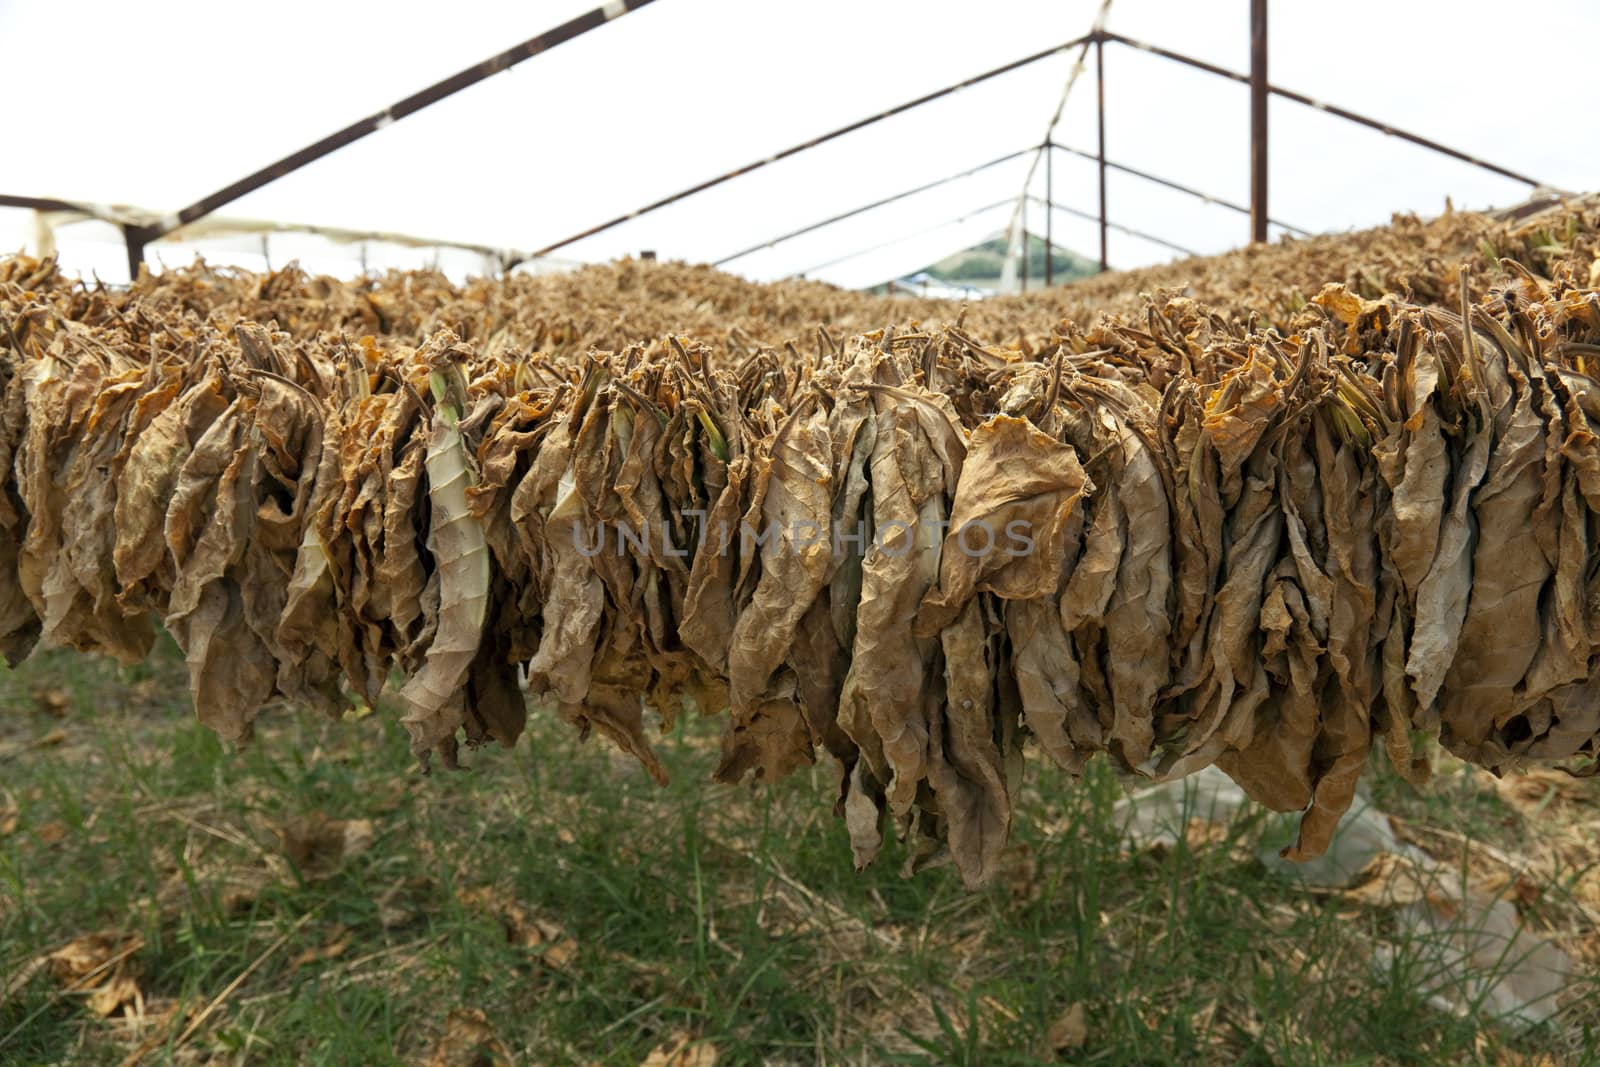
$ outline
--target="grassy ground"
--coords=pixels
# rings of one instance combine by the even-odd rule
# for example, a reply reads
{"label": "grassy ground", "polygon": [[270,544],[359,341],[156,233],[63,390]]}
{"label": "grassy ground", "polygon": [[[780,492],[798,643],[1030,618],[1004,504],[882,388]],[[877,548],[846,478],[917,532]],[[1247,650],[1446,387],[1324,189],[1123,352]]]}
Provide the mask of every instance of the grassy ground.
{"label": "grassy ground", "polygon": [[711,786],[715,724],[689,723],[661,744],[674,782],[661,790],[598,739],[582,744],[541,714],[517,749],[473,754],[470,771],[417,776],[390,708],[361,721],[329,722],[281,711],[265,716],[257,745],[233,755],[191,721],[181,664],[168,648],[134,671],[68,653],[44,653],[0,679],[0,1063],[511,1063],[699,1067],[715,1064],[1336,1063],[1556,1063],[1594,1061],[1600,1041],[1599,936],[1590,921],[1600,903],[1600,793],[1584,785],[1510,797],[1467,769],[1448,771],[1426,795],[1379,775],[1374,794],[1414,840],[1513,897],[1530,928],[1557,940],[1581,963],[1555,1022],[1530,1029],[1431,1006],[1421,991],[1430,956],[1390,909],[1292,884],[1241,852],[1259,828],[1254,818],[1162,848],[1125,851],[1112,822],[1121,787],[1102,769],[1076,784],[1034,762],[1007,873],[993,889],[971,894],[948,865],[901,878],[897,854],[859,875],[827,804],[832,774],[822,766],[768,789]]}

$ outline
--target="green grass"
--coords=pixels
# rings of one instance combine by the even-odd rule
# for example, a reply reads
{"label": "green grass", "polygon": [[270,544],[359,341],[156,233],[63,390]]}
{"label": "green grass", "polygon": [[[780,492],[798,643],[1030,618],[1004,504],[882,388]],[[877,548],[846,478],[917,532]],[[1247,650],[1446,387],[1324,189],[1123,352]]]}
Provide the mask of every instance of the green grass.
{"label": "green grass", "polygon": [[[680,1033],[715,1046],[719,1064],[1392,1063],[1594,1061],[1600,1015],[1593,974],[1577,975],[1557,1023],[1531,1030],[1433,1008],[1422,991],[1431,957],[1392,912],[1290,884],[1250,857],[1260,817],[1159,850],[1124,850],[1112,818],[1123,789],[1102,766],[1077,784],[1033,761],[1007,870],[991,889],[969,893],[948,864],[902,878],[898,845],[859,875],[830,808],[833,772],[823,764],[769,788],[712,786],[716,721],[686,722],[660,744],[673,784],[662,790],[599,739],[580,744],[565,725],[538,711],[517,749],[471,753],[467,771],[418,776],[391,708],[360,721],[326,721],[279,709],[264,714],[255,746],[233,754],[193,721],[176,652],[167,646],[147,666],[128,671],[89,657],[49,652],[0,677],[0,1063],[118,1063],[142,1045],[146,1061],[362,1064],[427,1062],[454,1012],[481,1010],[493,1031],[475,1062],[635,1065]],[[1445,780],[1440,800],[1379,775],[1373,788],[1385,807],[1455,838],[1487,824],[1496,850],[1530,836],[1519,814],[1470,781]],[[143,940],[125,965],[143,1001],[103,1017],[51,967],[30,962],[98,930]],[[1592,872],[1567,862],[1524,908],[1529,921],[1564,936],[1579,927]],[[1077,1049],[1053,1050],[1050,1027],[1074,1003],[1083,1007],[1087,1039]],[[347,854],[322,838],[353,825]],[[45,709],[50,688],[66,691],[60,718]]]}

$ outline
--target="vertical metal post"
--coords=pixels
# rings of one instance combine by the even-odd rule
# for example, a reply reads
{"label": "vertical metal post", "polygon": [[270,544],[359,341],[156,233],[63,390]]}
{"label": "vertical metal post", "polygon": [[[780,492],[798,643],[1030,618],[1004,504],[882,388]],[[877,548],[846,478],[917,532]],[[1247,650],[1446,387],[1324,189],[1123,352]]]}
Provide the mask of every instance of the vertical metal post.
{"label": "vertical metal post", "polygon": [[1029,250],[1029,238],[1026,209],[1027,203],[1027,192],[1025,188],[1023,199],[1019,207],[1021,238],[1022,247],[1019,267],[1020,271],[1020,291],[1027,292]]}
{"label": "vertical metal post", "polygon": [[1251,111],[1251,241],[1264,243],[1268,237],[1268,125],[1267,16],[1268,0],[1251,0],[1251,54],[1250,77]]}
{"label": "vertical metal post", "polygon": [[1047,141],[1044,149],[1046,166],[1045,189],[1045,246],[1044,279],[1047,288],[1053,286],[1053,172],[1052,163],[1054,154],[1052,145]]}
{"label": "vertical metal post", "polygon": [[144,252],[145,244],[138,227],[124,223],[122,230],[126,246],[130,278],[130,283],[137,281],[140,267],[144,261]]}
{"label": "vertical metal post", "polygon": [[1107,167],[1105,146],[1106,138],[1103,46],[1104,40],[1098,37],[1095,41],[1096,54],[1098,162],[1099,178],[1100,272],[1108,271]]}

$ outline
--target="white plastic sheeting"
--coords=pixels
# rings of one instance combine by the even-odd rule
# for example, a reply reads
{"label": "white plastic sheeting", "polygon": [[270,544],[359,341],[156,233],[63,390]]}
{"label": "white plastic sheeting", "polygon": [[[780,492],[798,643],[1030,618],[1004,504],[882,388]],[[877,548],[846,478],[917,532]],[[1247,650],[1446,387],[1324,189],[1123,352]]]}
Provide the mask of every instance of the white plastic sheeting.
{"label": "white plastic sheeting", "polygon": [[[1576,965],[1564,949],[1523,922],[1514,904],[1473,884],[1461,866],[1437,859],[1398,836],[1389,818],[1361,792],[1339,823],[1326,854],[1305,864],[1283,860],[1278,851],[1297,835],[1298,813],[1270,814],[1256,827],[1239,827],[1238,852],[1249,852],[1276,877],[1315,890],[1342,893],[1350,900],[1395,911],[1396,929],[1390,939],[1374,945],[1371,963],[1378,971],[1405,974],[1437,1009],[1526,1027],[1554,1020]],[[1222,771],[1213,765],[1187,778],[1139,790],[1117,803],[1115,817],[1120,834],[1134,847],[1175,847],[1200,827],[1226,827],[1242,816],[1263,814]]]}
{"label": "white plastic sheeting", "polygon": [[[948,0],[662,0],[410,117],[228,206],[231,215],[448,237],[492,246],[538,247],[795,143],[1087,31],[1097,0],[1015,0],[982,6]],[[0,191],[174,210],[400,97],[594,6],[595,0],[429,5],[285,1],[241,30],[202,2],[118,3],[85,0],[67,27],[53,5],[0,5],[0,49],[12,91]],[[1276,2],[1271,9],[1271,79],[1574,190],[1596,186],[1596,155],[1581,133],[1588,45],[1600,28],[1600,9],[1585,0],[1552,0],[1511,10],[1485,0],[1420,4],[1351,0],[1337,7]],[[663,257],[710,261],[754,242],[1036,142],[1056,103],[1072,57],[1066,53],[859,132],[561,250],[561,256],[594,261],[653,248]],[[1272,101],[1271,214],[1314,231],[1382,223],[1394,211],[1514,203],[1526,187],[1290,102]],[[1240,202],[1248,198],[1248,101],[1245,87],[1117,45],[1105,46],[1109,156]],[[1006,212],[885,244],[1018,191],[1029,161],[1024,158],[729,264],[752,277],[779,277],[872,245],[885,248],[831,265],[821,276],[846,285],[868,284],[917,267],[1002,228]],[[1243,71],[1248,63],[1248,0],[1116,0],[1108,28]],[[1203,251],[1223,251],[1248,235],[1244,217],[1113,172],[1108,197],[1113,219]],[[126,272],[112,231],[86,241],[93,228],[58,235],[66,264],[110,278]],[[1097,193],[1093,163],[1059,154],[1054,164],[1057,199],[1093,211]],[[1084,81],[1068,103],[1058,138],[1089,150],[1095,141],[1093,80]],[[1113,232],[1110,259],[1119,268],[1166,259],[1168,250]],[[1093,223],[1057,216],[1057,242],[1093,256],[1099,241]],[[26,243],[28,212],[0,211],[0,248]],[[1537,72],[1537,92],[1507,81],[1506,70]]]}

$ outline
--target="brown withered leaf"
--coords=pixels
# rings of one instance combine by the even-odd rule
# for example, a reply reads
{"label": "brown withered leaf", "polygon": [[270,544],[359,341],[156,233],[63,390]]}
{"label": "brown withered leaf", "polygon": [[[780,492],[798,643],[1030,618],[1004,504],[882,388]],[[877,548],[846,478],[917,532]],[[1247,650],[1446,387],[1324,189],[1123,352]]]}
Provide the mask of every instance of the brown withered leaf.
{"label": "brown withered leaf", "polygon": [[1557,769],[1528,768],[1519,774],[1494,779],[1494,789],[1500,798],[1525,817],[1534,817],[1555,806],[1574,805],[1600,807],[1600,793],[1592,779],[1580,779]]}
{"label": "brown withered leaf", "polygon": [[[438,622],[421,666],[399,692],[410,710],[401,720],[410,733],[413,753],[423,758],[456,733],[466,720],[462,694],[469,668],[478,655],[489,605],[491,561],[482,522],[470,510],[465,492],[472,478],[467,449],[458,425],[460,399],[436,398],[425,461],[430,509],[429,547],[440,582]],[[440,330],[417,356],[438,374],[459,373],[458,361],[466,356],[452,333]]]}
{"label": "brown withered leaf", "polygon": [[976,591],[988,591],[1006,599],[1029,599],[1054,584],[1068,550],[1068,529],[1079,500],[1094,489],[1071,446],[1051,438],[1024,419],[1000,415],[985,422],[971,433],[940,557],[940,583],[923,598],[917,621],[917,636],[931,637],[954,619]]}
{"label": "brown withered leaf", "polygon": [[439,1037],[426,1061],[426,1067],[507,1067],[516,1062],[509,1048],[496,1032],[485,1012],[476,1008],[453,1009],[446,1018],[444,1033]]}
{"label": "brown withered leaf", "polygon": [[[1474,752],[1518,710],[1514,687],[1524,679],[1542,640],[1541,600],[1552,569],[1550,556],[1540,544],[1547,526],[1553,543],[1555,513],[1537,506],[1544,491],[1544,431],[1532,393],[1534,386],[1521,362],[1527,357],[1512,344],[1482,361],[1494,440],[1483,481],[1474,491],[1471,504],[1476,526],[1466,610],[1452,662],[1446,670],[1440,705],[1442,740],[1448,749],[1462,755]],[[1495,343],[1481,334],[1474,343],[1486,347]]]}
{"label": "brown withered leaf", "polygon": [[494,915],[503,926],[508,943],[531,952],[551,966],[559,969],[569,964],[578,951],[578,943],[562,926],[546,917],[535,915],[510,893],[496,886],[482,886],[458,891],[457,897],[464,906],[486,911]]}
{"label": "brown withered leaf", "polygon": [[73,704],[73,697],[69,690],[56,686],[51,687],[37,687],[31,692],[35,703],[39,709],[58,719],[66,716]]}
{"label": "brown withered leaf", "polygon": [[[1443,518],[1437,551],[1427,573],[1418,586],[1414,632],[1405,669],[1421,709],[1430,709],[1455,657],[1471,593],[1473,554],[1468,551],[1473,524],[1468,512],[1471,497],[1484,477],[1490,460],[1492,429],[1484,425],[1457,446],[1460,451],[1452,456],[1453,474],[1449,504]],[[1489,415],[1483,403],[1467,408],[1474,421],[1488,422]]]}
{"label": "brown withered leaf", "polygon": [[1074,1002],[1053,1021],[1048,1029],[1047,1036],[1051,1049],[1059,1053],[1077,1050],[1083,1046],[1087,1040],[1087,1030],[1084,1007],[1081,1002]]}
{"label": "brown withered leaf", "polygon": [[1244,364],[1226,375],[1205,400],[1204,432],[1218,453],[1224,478],[1240,468],[1281,413],[1282,399],[1279,390],[1280,383],[1263,349],[1252,347],[1249,358]]}
{"label": "brown withered leaf", "polygon": [[584,415],[576,409],[560,421],[541,446],[536,461],[512,498],[512,519],[525,527],[536,521],[541,552],[532,562],[541,570],[540,584],[547,592],[542,611],[545,624],[539,647],[527,667],[529,691],[537,696],[549,692],[566,704],[580,704],[588,694],[604,596],[604,585],[587,558],[600,535],[586,522],[573,475],[573,458],[580,436],[573,423]]}
{"label": "brown withered leaf", "polygon": [[1440,376],[1437,353],[1431,347],[1420,347],[1407,366],[1401,437],[1378,444],[1374,450],[1379,468],[1392,493],[1392,517],[1397,533],[1389,553],[1409,598],[1414,598],[1435,557],[1451,465],[1434,399]]}
{"label": "brown withered leaf", "polygon": [[1170,599],[1172,587],[1169,506],[1158,456],[1128,423],[1119,419],[1118,434],[1121,462],[1117,465],[1118,499],[1125,513],[1126,547],[1120,557],[1114,589],[1104,617],[1108,661],[1107,678],[1113,701],[1113,717],[1107,741],[1120,748],[1120,758],[1132,766],[1147,760],[1153,746],[1155,699],[1169,678]]}
{"label": "brown withered leaf", "polygon": [[655,1047],[641,1063],[639,1067],[715,1067],[719,1057],[716,1047],[708,1041],[695,1040],[689,1033],[680,1032]]}
{"label": "brown withered leaf", "polygon": [[47,956],[53,977],[68,991],[87,993],[85,1004],[89,1011],[102,1018],[113,1014],[126,1005],[134,1014],[142,1014],[143,993],[139,983],[140,971],[136,957],[144,945],[142,937],[106,930],[78,937]]}
{"label": "brown withered leaf", "polygon": [[353,934],[349,929],[341,924],[335,924],[327,933],[322,943],[305,948],[290,958],[289,966],[296,969],[316,963],[331,961],[344,955],[353,942]]}
{"label": "brown withered leaf", "polygon": [[343,820],[330,818],[324,812],[317,811],[291,819],[274,829],[283,853],[306,880],[318,880],[333,876],[347,861],[369,849],[375,838],[374,823],[368,819]]}
{"label": "brown withered leaf", "polygon": [[731,700],[736,715],[762,696],[772,675],[785,658],[800,622],[830,576],[834,535],[831,520],[833,490],[826,414],[818,406],[791,414],[777,432],[770,446],[770,471],[761,503],[760,524],[754,534],[762,538],[760,579],[749,604],[740,612],[729,643],[728,670]]}
{"label": "brown withered leaf", "polygon": [[250,738],[256,712],[273,692],[276,670],[270,649],[247,623],[239,584],[241,560],[255,520],[251,489],[259,453],[247,430],[254,403],[241,395],[208,428],[182,466],[167,512],[165,528],[168,552],[177,571],[164,624],[184,653],[191,678],[191,693],[198,718],[228,740],[243,742]]}
{"label": "brown withered leaf", "polygon": [[114,520],[117,537],[112,554],[123,603],[130,608],[165,611],[167,594],[175,577],[166,539],[165,518],[190,455],[229,407],[217,363],[208,363],[205,375],[182,392],[176,402],[162,409],[138,435],[118,477]]}
{"label": "brown withered leaf", "polygon": [[[842,690],[840,724],[865,753],[881,752],[887,767],[885,789],[890,809],[901,817],[909,811],[926,769],[928,726],[923,702],[938,645],[931,639],[914,635],[915,609],[938,576],[942,523],[965,453],[964,435],[946,397],[908,392],[889,386],[875,391],[876,437],[867,475],[873,496],[871,542],[862,564],[862,580],[852,665]],[[880,378],[894,378],[886,361],[876,366]]]}
{"label": "brown withered leaf", "polygon": [[928,781],[949,824],[947,838],[958,868],[969,887],[983,886],[992,878],[1009,835],[1012,811],[1001,747],[1003,743],[996,704],[997,675],[1003,668],[999,638],[1001,629],[986,598],[969,600],[958,618],[939,633],[946,665],[941,706],[930,709]]}

